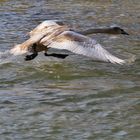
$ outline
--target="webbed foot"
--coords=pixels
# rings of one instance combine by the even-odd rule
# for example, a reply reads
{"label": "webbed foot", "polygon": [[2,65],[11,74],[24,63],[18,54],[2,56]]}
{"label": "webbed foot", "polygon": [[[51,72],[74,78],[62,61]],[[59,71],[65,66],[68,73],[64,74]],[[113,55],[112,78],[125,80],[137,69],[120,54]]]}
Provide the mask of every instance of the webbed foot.
{"label": "webbed foot", "polygon": [[36,44],[33,44],[32,48],[32,52],[34,52],[30,55],[26,55],[25,60],[26,61],[28,61],[34,59],[38,54],[38,52],[36,50]]}
{"label": "webbed foot", "polygon": [[26,55],[25,60],[26,61],[28,61],[33,59],[39,54],[36,53],[34,53],[30,55]]}

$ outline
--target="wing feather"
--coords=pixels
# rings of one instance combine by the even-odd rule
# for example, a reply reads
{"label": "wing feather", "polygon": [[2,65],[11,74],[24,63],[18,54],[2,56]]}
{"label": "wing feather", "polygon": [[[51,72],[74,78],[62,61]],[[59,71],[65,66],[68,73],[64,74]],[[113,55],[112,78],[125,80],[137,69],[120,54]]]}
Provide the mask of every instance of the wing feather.
{"label": "wing feather", "polygon": [[60,49],[64,49],[72,52],[77,54],[84,55],[88,57],[90,57],[94,60],[96,60],[101,61],[114,63],[121,64],[125,63],[125,61],[113,55],[103,48],[103,46],[102,46],[94,40],[90,38],[80,34],[76,33],[72,31],[65,31],[57,37],[52,42],[48,47],[53,48]]}

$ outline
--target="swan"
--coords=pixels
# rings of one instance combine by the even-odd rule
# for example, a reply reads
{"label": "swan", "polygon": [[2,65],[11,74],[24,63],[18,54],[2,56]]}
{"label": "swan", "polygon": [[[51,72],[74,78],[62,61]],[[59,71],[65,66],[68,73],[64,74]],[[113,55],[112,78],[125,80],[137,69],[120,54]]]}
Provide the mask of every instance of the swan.
{"label": "swan", "polygon": [[[78,32],[75,31],[62,22],[55,20],[46,20],[40,24],[30,32],[29,33],[30,38],[21,44],[16,45],[15,47],[10,50],[10,53],[17,55],[25,54],[29,52],[33,54],[25,56],[25,60],[31,60],[35,58],[38,54],[38,52],[45,51],[45,55],[48,56],[53,56],[57,55],[59,58],[59,55],[55,54],[51,55],[47,54],[47,52],[49,48],[53,48],[63,50],[67,50],[77,54],[86,56],[91,58],[94,60],[105,62],[109,62],[115,64],[122,64],[126,63],[126,60],[121,59],[113,55],[109,52],[100,44],[95,40],[87,36],[86,35],[94,33],[104,33],[123,34],[129,34],[120,28],[115,28],[99,29],[95,29]],[[65,59],[65,54],[64,57]]]}

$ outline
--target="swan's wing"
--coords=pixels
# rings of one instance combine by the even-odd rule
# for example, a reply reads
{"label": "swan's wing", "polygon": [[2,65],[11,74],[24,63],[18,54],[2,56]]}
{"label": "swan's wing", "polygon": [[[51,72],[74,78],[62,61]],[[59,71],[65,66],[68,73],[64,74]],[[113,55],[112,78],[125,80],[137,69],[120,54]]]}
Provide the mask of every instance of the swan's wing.
{"label": "swan's wing", "polygon": [[57,20],[46,20],[44,21],[31,31],[29,33],[30,37],[41,32],[45,29],[49,30],[51,27],[51,29],[55,28],[59,26],[66,26],[64,22]]}
{"label": "swan's wing", "polygon": [[[94,40],[90,38],[80,34],[70,31],[64,31],[63,33],[56,37],[48,47],[53,48],[59,49],[63,49],[71,51],[71,52],[87,56],[93,58],[94,60],[98,60],[101,61],[114,63],[121,64],[125,63],[125,61],[116,57],[103,48],[101,45]],[[45,41],[44,44],[45,46]]]}
{"label": "swan's wing", "polygon": [[[10,51],[11,54],[18,55],[24,54],[30,51],[32,50],[30,50],[32,46],[34,43],[38,43],[43,37],[44,39],[44,36],[46,36],[47,31],[44,30],[44,31],[39,34],[37,34],[33,36],[21,44],[15,45]],[[40,45],[37,51],[42,51],[46,49],[46,47],[41,45]]]}
{"label": "swan's wing", "polygon": [[[36,49],[37,52],[39,52],[47,50],[47,47],[53,40],[55,38],[65,31],[70,29],[65,26],[58,26],[57,28],[57,26],[52,28],[50,26],[50,29],[46,28],[39,32],[33,35],[27,40],[21,44],[16,45],[15,47],[10,50],[11,53],[15,55],[19,55],[24,54],[28,52],[32,52],[32,47],[35,42],[37,44]],[[42,43],[45,42],[45,44]]]}

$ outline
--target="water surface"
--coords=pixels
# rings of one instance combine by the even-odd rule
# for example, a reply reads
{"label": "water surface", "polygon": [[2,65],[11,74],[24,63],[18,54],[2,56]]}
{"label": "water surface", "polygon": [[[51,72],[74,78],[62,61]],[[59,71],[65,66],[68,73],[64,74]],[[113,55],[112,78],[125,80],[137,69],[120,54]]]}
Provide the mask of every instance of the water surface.
{"label": "water surface", "polygon": [[[140,140],[140,134],[139,132],[140,128],[140,75],[140,63],[139,59],[140,49],[140,20],[140,4],[139,0],[129,1],[126,0],[122,1],[108,0],[104,1],[98,0],[86,0],[69,0],[68,2],[63,0],[41,0],[28,0],[20,1],[0,0],[0,35],[0,95],[0,140],[60,140],[64,139],[69,140],[110,140]],[[27,33],[45,19],[59,19],[67,22],[74,28],[79,30],[92,27],[106,27],[114,25],[122,26],[131,36],[126,36],[120,35],[114,38],[114,37],[107,35],[94,35],[90,36],[97,40],[113,52],[125,58],[129,58],[132,54],[137,56],[137,60],[133,65],[123,66],[94,62],[91,59],[76,55],[70,54],[70,56],[64,60],[44,57],[42,54],[34,60],[26,63],[23,56],[17,58],[10,56],[4,59],[4,52],[13,47],[14,44],[20,43],[27,39]]]}

